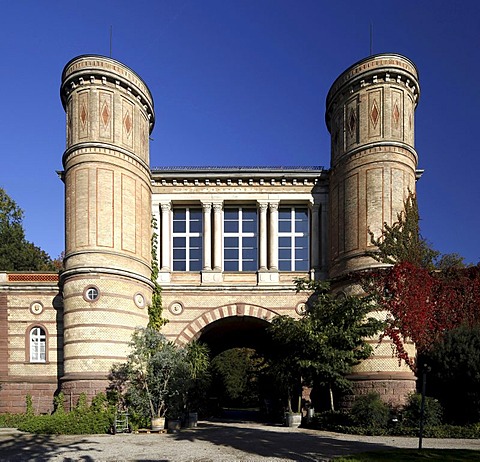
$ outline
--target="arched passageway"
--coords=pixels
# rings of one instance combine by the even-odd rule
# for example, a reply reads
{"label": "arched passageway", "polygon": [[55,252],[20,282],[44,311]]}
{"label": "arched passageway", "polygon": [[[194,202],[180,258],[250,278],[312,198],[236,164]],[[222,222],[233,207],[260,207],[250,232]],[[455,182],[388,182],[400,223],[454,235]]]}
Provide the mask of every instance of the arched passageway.
{"label": "arched passageway", "polygon": [[269,338],[267,331],[270,321],[252,316],[225,316],[208,324],[197,334],[197,340],[208,345],[211,353],[212,363],[212,382],[209,395],[209,404],[212,415],[225,417],[229,419],[250,420],[270,420],[269,410],[270,403],[274,400],[272,396],[273,392],[265,361],[264,354],[268,348]]}
{"label": "arched passageway", "polygon": [[261,353],[265,350],[268,340],[266,329],[270,322],[251,316],[230,316],[215,321],[205,326],[202,330],[198,339],[209,346],[211,352],[213,357],[226,350],[233,348],[251,348]]}

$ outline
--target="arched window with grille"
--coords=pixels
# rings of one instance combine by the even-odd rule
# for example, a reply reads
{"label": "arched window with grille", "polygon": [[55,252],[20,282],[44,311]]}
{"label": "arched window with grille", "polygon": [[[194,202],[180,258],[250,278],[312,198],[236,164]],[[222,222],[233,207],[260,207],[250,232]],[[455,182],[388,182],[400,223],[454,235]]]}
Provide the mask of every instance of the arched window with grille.
{"label": "arched window with grille", "polygon": [[46,362],[46,331],[42,327],[36,326],[30,330],[29,338],[30,352],[30,362],[35,363],[42,363]]}

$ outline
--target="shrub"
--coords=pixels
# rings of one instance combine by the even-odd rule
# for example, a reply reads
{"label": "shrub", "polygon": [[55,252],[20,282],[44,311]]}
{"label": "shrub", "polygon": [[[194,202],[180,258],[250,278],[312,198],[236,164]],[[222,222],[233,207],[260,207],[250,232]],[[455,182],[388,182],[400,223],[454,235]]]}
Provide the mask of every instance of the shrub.
{"label": "shrub", "polygon": [[428,375],[427,385],[430,395],[439,399],[444,409],[444,419],[449,422],[462,425],[480,421],[480,326],[474,326],[462,325],[445,333],[442,339],[436,343],[432,349],[421,358],[422,363],[425,362],[431,369]]}
{"label": "shrub", "polygon": [[12,426],[17,428],[22,431],[40,434],[90,434],[107,433],[113,425],[114,415],[114,411],[112,407],[108,405],[105,395],[101,393],[94,397],[90,406],[87,403],[86,395],[81,395],[75,408],[72,412],[66,413],[63,406],[63,394],[61,393],[54,398],[55,410],[52,415],[34,415],[33,412],[28,412],[28,405],[26,414],[0,416],[0,426]]}
{"label": "shrub", "polygon": [[[418,428],[420,424],[421,410],[421,395],[417,393],[409,395],[407,403],[403,410],[403,414],[402,425],[412,427]],[[438,400],[426,396],[424,410],[424,426],[432,427],[441,425],[442,421],[443,410],[441,405]]]}
{"label": "shrub", "polygon": [[0,428],[17,428],[20,424],[25,418],[25,414],[15,414],[7,413],[5,414],[1,414],[0,417]]}
{"label": "shrub", "polygon": [[32,416],[26,419],[18,426],[19,430],[39,434],[90,434],[107,433],[112,425],[112,421],[107,413],[103,413],[95,412],[89,409],[88,411],[80,414],[75,412],[67,413],[60,413],[49,415]]}
{"label": "shrub", "polygon": [[348,426],[352,425],[351,419],[349,414],[344,411],[327,411],[319,413],[315,413],[311,425],[314,428],[325,430],[331,430],[333,431],[339,428],[344,426]]}
{"label": "shrub", "polygon": [[357,397],[354,401],[351,412],[352,421],[353,421],[355,425],[362,427],[384,428],[388,425],[390,414],[390,410],[387,404],[382,401],[378,393],[369,393],[369,394]]}
{"label": "shrub", "polygon": [[64,394],[65,393],[61,392],[59,394],[55,396],[53,401],[54,407],[54,413],[63,413],[65,412],[64,401]]}
{"label": "shrub", "polygon": [[32,396],[29,394],[27,394],[26,397],[26,415],[28,416],[32,416],[34,415],[33,402]]}

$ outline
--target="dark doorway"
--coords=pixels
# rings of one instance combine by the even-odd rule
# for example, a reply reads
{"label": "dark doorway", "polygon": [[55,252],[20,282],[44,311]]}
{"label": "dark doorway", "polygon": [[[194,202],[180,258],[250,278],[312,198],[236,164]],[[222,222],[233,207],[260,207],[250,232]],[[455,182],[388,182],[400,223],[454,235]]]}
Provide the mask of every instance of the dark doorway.
{"label": "dark doorway", "polygon": [[212,416],[233,420],[272,420],[272,404],[275,400],[273,388],[264,355],[269,343],[269,337],[266,330],[270,322],[250,316],[233,316],[218,320],[206,326],[202,331],[198,340],[208,345],[211,351],[212,381],[209,393],[209,411]]}
{"label": "dark doorway", "polygon": [[263,352],[268,344],[268,337],[266,333],[266,328],[270,322],[261,319],[249,316],[231,316],[213,322],[204,327],[199,338],[201,342],[206,343],[209,347],[213,357],[226,350],[237,347],[240,348],[244,347],[254,349],[259,352]]}

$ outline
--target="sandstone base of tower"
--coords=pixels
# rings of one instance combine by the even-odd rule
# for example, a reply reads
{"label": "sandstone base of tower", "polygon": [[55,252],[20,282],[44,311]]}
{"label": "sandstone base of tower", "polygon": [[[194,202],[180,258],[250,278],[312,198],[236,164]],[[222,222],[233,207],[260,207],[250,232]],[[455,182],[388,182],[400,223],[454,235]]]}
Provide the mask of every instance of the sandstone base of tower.
{"label": "sandstone base of tower", "polygon": [[88,404],[92,399],[99,393],[105,393],[109,383],[108,379],[105,375],[95,374],[96,375],[90,374],[77,374],[75,375],[65,376],[61,378],[60,390],[63,392],[65,398],[64,402],[65,408],[68,411],[73,409],[76,405],[83,392],[86,396]]}
{"label": "sandstone base of tower", "polygon": [[53,410],[53,397],[57,389],[58,382],[56,378],[52,379],[39,377],[32,377],[30,381],[24,380],[3,381],[1,385],[0,396],[0,414],[8,413],[13,414],[20,414],[26,412],[26,399],[27,395],[31,396],[34,414],[50,414]]}
{"label": "sandstone base of tower", "polygon": [[355,398],[366,395],[370,393],[377,393],[383,401],[393,407],[400,407],[406,404],[408,396],[416,391],[416,376],[411,372],[400,372],[396,373],[382,372],[363,374],[361,373],[349,375],[347,378],[352,382],[352,394],[344,397],[342,401],[342,407],[349,408],[351,407]]}

